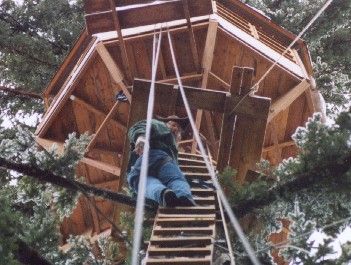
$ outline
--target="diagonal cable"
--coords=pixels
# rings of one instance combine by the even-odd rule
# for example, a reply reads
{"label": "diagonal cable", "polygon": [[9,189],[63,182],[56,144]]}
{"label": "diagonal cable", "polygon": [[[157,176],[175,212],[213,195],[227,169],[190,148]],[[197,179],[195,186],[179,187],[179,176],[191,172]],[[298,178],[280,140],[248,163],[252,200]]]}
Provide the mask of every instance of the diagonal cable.
{"label": "diagonal cable", "polygon": [[153,44],[152,67],[152,77],[150,90],[148,102],[146,130],[145,139],[145,143],[143,153],[140,176],[139,178],[138,191],[137,201],[135,215],[135,220],[133,237],[132,260],[132,265],[139,265],[139,252],[141,243],[143,227],[144,208],[145,202],[145,197],[146,185],[148,166],[148,159],[150,146],[149,142],[150,138],[151,126],[151,122],[153,114],[155,93],[155,82],[157,70],[157,66],[160,52],[160,47],[162,36],[162,29],[161,27],[157,46],[157,50],[155,53],[157,38],[155,33],[154,38]]}
{"label": "diagonal cable", "polygon": [[223,205],[227,212],[232,225],[240,239],[245,249],[248,254],[251,261],[254,265],[260,265],[260,263],[255,255],[255,253],[245,236],[237,218],[236,218],[226,197],[216,177],[215,172],[213,167],[210,163],[206,155],[206,152],[197,129],[195,123],[182,83],[180,77],[173,48],[171,37],[168,30],[168,38],[174,67],[179,87],[183,100],[185,108],[187,112],[190,123],[201,154],[203,157],[207,168],[209,172],[214,185],[217,191],[217,193],[223,204]]}
{"label": "diagonal cable", "polygon": [[258,90],[259,85],[272,70],[284,56],[290,49],[301,37],[310,27],[319,17],[332,2],[334,0],[328,0],[315,15],[310,21],[301,31],[289,45],[280,55],[261,77],[249,90],[239,101],[233,108],[230,113],[231,114],[233,113],[242,102],[250,93],[255,92]]}

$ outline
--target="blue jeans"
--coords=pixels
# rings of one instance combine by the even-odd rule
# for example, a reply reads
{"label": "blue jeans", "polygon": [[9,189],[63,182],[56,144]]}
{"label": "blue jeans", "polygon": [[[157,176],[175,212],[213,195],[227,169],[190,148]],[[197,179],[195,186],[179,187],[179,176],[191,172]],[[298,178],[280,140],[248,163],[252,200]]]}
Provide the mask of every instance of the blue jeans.
{"label": "blue jeans", "polygon": [[[160,161],[165,159],[170,158],[168,154],[162,150],[156,149],[151,149],[149,155],[149,164],[148,171],[149,175],[147,176],[145,197],[162,205],[162,191],[167,188],[172,190],[176,195],[178,197],[184,196],[192,200],[192,196],[190,186],[185,178],[178,165],[174,160],[168,159],[171,160],[163,164],[158,170],[158,172],[155,172],[155,169]],[[128,174],[128,180],[129,184],[133,190],[137,192],[141,167],[142,155],[136,161]]]}

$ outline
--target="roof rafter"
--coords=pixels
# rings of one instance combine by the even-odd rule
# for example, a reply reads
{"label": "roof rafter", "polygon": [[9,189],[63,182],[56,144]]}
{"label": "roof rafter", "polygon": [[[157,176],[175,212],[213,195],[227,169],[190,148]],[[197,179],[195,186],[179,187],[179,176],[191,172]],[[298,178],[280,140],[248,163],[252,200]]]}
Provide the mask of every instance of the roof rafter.
{"label": "roof rafter", "polygon": [[96,45],[96,50],[100,56],[108,70],[113,80],[120,88],[126,96],[126,98],[127,96],[129,103],[131,99],[131,95],[125,83],[123,74],[119,67],[112,57],[103,43],[100,43]]}
{"label": "roof rafter", "polygon": [[[96,114],[107,118],[108,115],[110,115],[106,121],[105,123],[108,121],[110,121],[124,132],[126,132],[126,126],[119,122],[114,119],[112,119],[112,115],[113,115],[116,108],[115,106],[113,113],[110,112],[107,114],[104,112],[98,109],[94,106],[88,103],[82,99],[74,95],[71,95],[70,98],[73,102],[80,105],[90,111]],[[104,125],[105,127],[105,124]]]}
{"label": "roof rafter", "polygon": [[273,102],[271,106],[270,111],[268,118],[268,123],[282,111],[286,109],[303,93],[307,90],[310,86],[309,82],[305,79],[304,80],[290,90],[282,96]]}

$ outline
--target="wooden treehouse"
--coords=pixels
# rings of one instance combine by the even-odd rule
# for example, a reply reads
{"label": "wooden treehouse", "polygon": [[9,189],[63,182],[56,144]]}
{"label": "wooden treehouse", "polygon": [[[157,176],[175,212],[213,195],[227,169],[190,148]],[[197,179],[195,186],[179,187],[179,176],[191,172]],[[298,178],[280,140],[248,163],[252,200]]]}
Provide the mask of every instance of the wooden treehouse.
{"label": "wooden treehouse", "polygon": [[[288,50],[273,69],[259,84],[255,92],[249,94],[251,86],[257,82],[296,36],[282,28],[254,9],[237,0],[177,0],[173,1],[109,0],[85,0],[86,26],[66,58],[52,79],[44,93],[46,112],[36,132],[37,142],[46,149],[54,143],[60,146],[71,132],[81,134],[88,132],[94,136],[76,170],[78,176],[83,176],[88,184],[120,192],[125,183],[124,174],[130,146],[126,139],[126,131],[135,121],[145,118],[147,99],[150,88],[153,36],[160,29],[171,34],[181,77],[199,129],[219,171],[228,165],[238,170],[236,178],[241,182],[246,181],[260,159],[268,159],[274,166],[283,159],[295,155],[297,151],[291,137],[297,127],[302,126],[313,113],[320,110],[319,96],[314,87],[311,61],[305,42],[300,40]],[[170,234],[192,228],[171,227],[171,218],[178,218],[178,223],[187,223],[195,215],[206,223],[199,226],[206,235],[215,234],[215,207],[216,195],[214,190],[194,188],[193,192],[200,209],[181,209],[176,213],[161,208],[155,222],[153,236],[149,246],[150,264],[168,264],[165,260],[159,260],[151,255],[175,255],[174,247],[185,243],[169,242],[162,235]],[[101,216],[96,207],[105,215],[117,221],[119,212],[125,207],[98,198],[94,199],[95,208],[82,197],[72,215],[62,223],[61,230],[64,240],[70,234],[89,234],[93,236],[110,232],[111,225]],[[163,40],[157,73],[155,113],[162,116],[174,114],[184,117],[185,111],[177,84],[168,42]],[[208,174],[204,171],[190,132],[184,142],[184,150],[180,155],[181,165],[188,178],[201,178],[208,181]],[[189,250],[173,264],[212,264],[213,245],[205,243],[200,236],[192,241],[200,240],[202,248]],[[116,96],[122,90],[128,99],[125,103],[117,101]],[[191,258],[196,251],[203,254],[206,258]]]}

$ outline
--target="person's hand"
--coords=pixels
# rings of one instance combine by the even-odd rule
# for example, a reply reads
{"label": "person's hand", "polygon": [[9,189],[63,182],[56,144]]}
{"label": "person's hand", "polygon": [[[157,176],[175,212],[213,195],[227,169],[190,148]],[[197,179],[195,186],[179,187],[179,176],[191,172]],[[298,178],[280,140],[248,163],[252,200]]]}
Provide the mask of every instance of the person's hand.
{"label": "person's hand", "polygon": [[136,144],[135,142],[135,147],[134,151],[137,155],[141,156],[143,153],[145,141],[145,137],[143,136],[139,136],[137,139]]}

